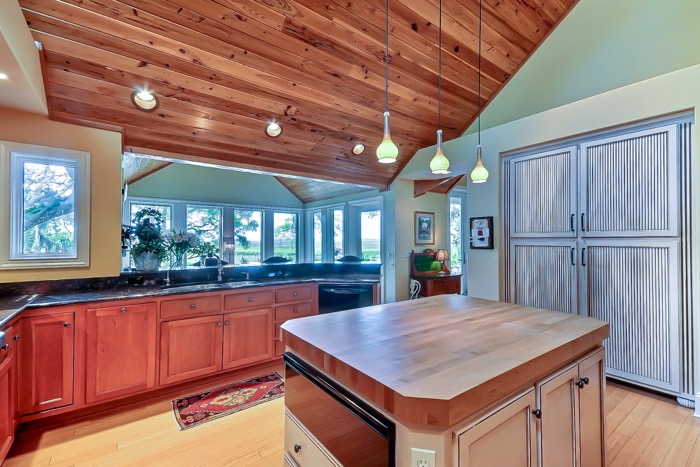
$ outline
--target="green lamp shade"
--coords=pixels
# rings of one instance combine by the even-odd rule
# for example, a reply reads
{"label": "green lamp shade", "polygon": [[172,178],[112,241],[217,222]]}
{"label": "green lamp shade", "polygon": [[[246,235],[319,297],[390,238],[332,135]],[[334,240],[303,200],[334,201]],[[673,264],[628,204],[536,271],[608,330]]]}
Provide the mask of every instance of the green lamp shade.
{"label": "green lamp shade", "polygon": [[380,163],[395,163],[399,152],[398,147],[393,142],[390,135],[389,126],[389,113],[387,110],[384,114],[384,136],[382,141],[377,148],[376,153],[377,158]]}
{"label": "green lamp shade", "polygon": [[471,178],[473,183],[485,183],[488,179],[489,174],[488,170],[484,167],[482,157],[482,149],[481,145],[477,145],[477,161],[475,166],[471,173]]}
{"label": "green lamp shade", "polygon": [[430,163],[430,168],[433,174],[439,174],[439,175],[452,173],[449,170],[450,162],[444,154],[442,148],[442,131],[441,129],[437,131],[437,148],[436,153]]}

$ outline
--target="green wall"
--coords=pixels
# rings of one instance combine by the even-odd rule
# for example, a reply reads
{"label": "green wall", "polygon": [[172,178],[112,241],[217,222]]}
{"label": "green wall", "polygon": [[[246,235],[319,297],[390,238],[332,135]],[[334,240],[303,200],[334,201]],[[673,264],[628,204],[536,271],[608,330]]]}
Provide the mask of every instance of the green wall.
{"label": "green wall", "polygon": [[190,164],[174,163],[136,182],[129,187],[129,196],[173,199],[178,200],[194,200],[200,202],[230,203],[234,204],[302,208],[304,204],[272,176],[238,171],[206,167]]}

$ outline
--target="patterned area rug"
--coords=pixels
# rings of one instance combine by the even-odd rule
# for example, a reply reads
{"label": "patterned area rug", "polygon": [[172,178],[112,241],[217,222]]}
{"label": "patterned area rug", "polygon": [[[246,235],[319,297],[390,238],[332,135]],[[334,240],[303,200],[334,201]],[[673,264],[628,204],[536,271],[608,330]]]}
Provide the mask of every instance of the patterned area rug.
{"label": "patterned area rug", "polygon": [[284,378],[276,372],[259,377],[237,382],[202,393],[184,397],[172,401],[173,409],[176,419],[182,430],[188,429],[201,424],[245,409],[267,401],[275,399],[284,395]]}

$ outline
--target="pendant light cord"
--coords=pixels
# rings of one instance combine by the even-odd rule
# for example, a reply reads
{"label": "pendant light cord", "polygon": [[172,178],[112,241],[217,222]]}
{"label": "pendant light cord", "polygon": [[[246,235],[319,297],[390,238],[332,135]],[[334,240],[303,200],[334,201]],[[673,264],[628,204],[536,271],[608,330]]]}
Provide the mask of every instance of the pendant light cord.
{"label": "pendant light cord", "polygon": [[439,44],[438,67],[438,125],[438,129],[441,129],[441,92],[442,70],[442,0],[439,0]]}
{"label": "pendant light cord", "polygon": [[478,47],[478,145],[480,145],[481,115],[481,71],[482,49],[482,0],[479,0],[479,17],[478,40],[479,40]]}
{"label": "pendant light cord", "polygon": [[386,94],[385,99],[385,111],[388,112],[389,110],[388,101],[389,103],[389,75],[388,77],[389,69],[389,0],[386,0],[386,25],[385,29],[386,39],[385,69],[385,90]]}

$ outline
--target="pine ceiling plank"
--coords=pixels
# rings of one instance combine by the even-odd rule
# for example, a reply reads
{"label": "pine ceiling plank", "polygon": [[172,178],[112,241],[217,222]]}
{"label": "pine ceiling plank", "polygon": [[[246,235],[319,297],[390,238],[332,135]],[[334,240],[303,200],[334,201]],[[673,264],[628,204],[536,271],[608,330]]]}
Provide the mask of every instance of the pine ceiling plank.
{"label": "pine ceiling plank", "polygon": [[319,182],[315,180],[293,179],[282,177],[275,177],[277,180],[305,204],[315,201],[319,201],[336,197],[365,192],[371,190],[371,188],[354,186],[350,185]]}

